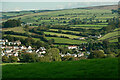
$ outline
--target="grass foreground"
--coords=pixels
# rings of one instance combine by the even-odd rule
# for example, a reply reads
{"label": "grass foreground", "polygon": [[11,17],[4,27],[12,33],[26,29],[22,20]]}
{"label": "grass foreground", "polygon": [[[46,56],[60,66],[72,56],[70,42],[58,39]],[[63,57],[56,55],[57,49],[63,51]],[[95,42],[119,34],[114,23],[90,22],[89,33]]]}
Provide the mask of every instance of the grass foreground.
{"label": "grass foreground", "polygon": [[104,59],[94,59],[88,60],[72,61],[56,62],[44,62],[36,63],[20,64],[7,64],[2,65],[3,72],[2,76],[3,74],[3,79],[16,78],[25,78],[29,79],[40,78],[112,78],[117,79],[118,77],[118,58],[108,58]]}

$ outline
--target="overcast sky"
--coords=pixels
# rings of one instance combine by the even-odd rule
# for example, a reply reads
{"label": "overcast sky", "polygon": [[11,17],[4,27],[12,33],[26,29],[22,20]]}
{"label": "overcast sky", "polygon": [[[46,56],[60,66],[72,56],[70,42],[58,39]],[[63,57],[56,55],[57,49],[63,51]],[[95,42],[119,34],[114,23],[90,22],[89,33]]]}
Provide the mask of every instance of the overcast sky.
{"label": "overcast sky", "polygon": [[0,0],[3,2],[119,2],[119,0]]}
{"label": "overcast sky", "polygon": [[111,5],[118,4],[118,1],[120,0],[2,0],[2,5],[0,11],[6,11],[4,12],[9,11],[14,11],[29,10],[49,10],[64,9],[76,8],[83,7],[95,6],[104,5]]}

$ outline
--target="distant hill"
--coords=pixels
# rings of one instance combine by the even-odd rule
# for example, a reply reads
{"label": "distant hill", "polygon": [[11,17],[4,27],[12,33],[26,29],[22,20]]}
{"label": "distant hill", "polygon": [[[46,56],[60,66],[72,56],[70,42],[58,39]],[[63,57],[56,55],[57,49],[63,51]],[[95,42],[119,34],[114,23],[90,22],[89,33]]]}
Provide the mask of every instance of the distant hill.
{"label": "distant hill", "polygon": [[100,6],[94,6],[90,7],[78,8],[81,9],[111,9],[109,10],[114,9],[118,9],[118,5],[104,5]]}

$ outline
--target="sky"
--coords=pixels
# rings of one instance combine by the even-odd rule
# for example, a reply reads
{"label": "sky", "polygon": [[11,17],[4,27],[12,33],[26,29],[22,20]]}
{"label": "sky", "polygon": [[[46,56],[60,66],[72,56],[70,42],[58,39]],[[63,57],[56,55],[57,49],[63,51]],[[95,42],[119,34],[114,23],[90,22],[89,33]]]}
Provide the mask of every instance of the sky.
{"label": "sky", "polygon": [[[103,0],[105,1],[107,2],[101,2],[102,0],[99,0],[100,1],[99,3],[98,0],[90,0],[84,0],[84,2],[80,0],[75,0],[73,1],[75,2],[71,2],[74,0],[69,0],[70,1],[66,0],[62,1],[64,0],[56,0],[58,1],[54,0],[49,0],[49,1],[47,0],[42,0],[42,1],[40,0],[23,0],[25,1],[21,0],[15,0],[17,1],[13,0],[2,0],[2,3],[0,3],[2,5],[0,11],[1,13],[1,11],[5,12],[10,11],[15,11],[30,10],[50,10],[65,9],[75,8],[84,7],[94,6],[105,5],[111,5],[118,4],[118,0]],[[45,2],[41,2],[43,1],[44,1]],[[114,1],[112,2],[109,1]],[[65,1],[67,2],[64,2]]]}
{"label": "sky", "polygon": [[119,0],[0,0],[3,2],[119,2]]}

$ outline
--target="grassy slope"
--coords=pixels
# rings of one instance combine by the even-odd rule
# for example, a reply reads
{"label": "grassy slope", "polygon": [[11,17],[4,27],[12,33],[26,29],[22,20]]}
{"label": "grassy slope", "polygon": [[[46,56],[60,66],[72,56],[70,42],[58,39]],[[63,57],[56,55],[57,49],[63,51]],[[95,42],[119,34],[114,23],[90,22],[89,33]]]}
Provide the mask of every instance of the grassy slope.
{"label": "grassy slope", "polygon": [[[120,36],[118,33],[120,32],[120,31],[114,31],[116,32],[111,32],[105,35],[98,40],[103,40],[111,37],[118,36]],[[117,38],[118,37],[116,37],[116,38]]]}
{"label": "grassy slope", "polygon": [[111,42],[118,42],[118,38],[111,40],[108,41]]}
{"label": "grassy slope", "polygon": [[55,43],[64,43],[73,44],[77,44],[86,43],[86,41],[78,40],[74,40],[63,38],[51,37],[45,37],[49,40],[50,39],[54,39],[55,41]]}
{"label": "grassy slope", "polygon": [[31,78],[29,79],[34,78],[117,78],[118,76],[118,59],[116,58],[109,58],[105,59],[96,59],[86,60],[74,61],[58,62],[54,62],[48,63],[50,62],[41,63],[37,63],[21,64],[9,64],[3,65],[3,79],[8,78]]}
{"label": "grassy slope", "polygon": [[24,31],[23,27],[15,27],[13,28],[3,28],[3,31],[12,31],[16,32],[25,33],[25,29]]}
{"label": "grassy slope", "polygon": [[43,32],[46,34],[55,35],[60,36],[64,36],[68,37],[72,39],[75,38],[79,38],[81,36],[77,36],[68,34],[64,34],[51,32]]}
{"label": "grassy slope", "polygon": [[[23,38],[24,39],[29,38],[25,36],[15,35],[11,35],[9,36],[16,37]],[[36,41],[37,41],[44,42],[42,41],[38,38],[31,38],[34,39]],[[5,34],[4,36],[6,36]]]}

